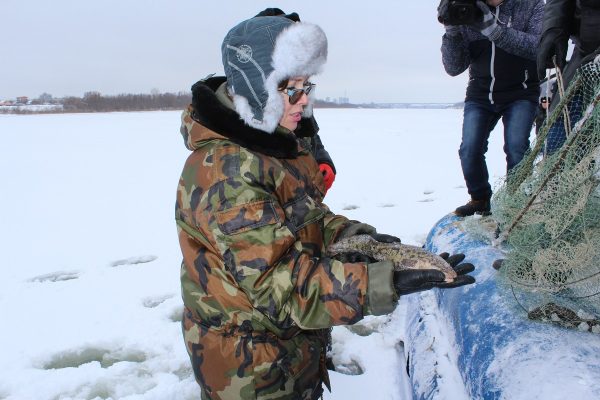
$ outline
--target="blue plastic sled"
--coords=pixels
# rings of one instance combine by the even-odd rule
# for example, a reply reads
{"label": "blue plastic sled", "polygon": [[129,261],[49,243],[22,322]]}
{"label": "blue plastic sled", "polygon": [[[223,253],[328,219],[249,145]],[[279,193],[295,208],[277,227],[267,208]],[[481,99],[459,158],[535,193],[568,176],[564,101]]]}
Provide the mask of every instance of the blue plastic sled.
{"label": "blue plastic sled", "polygon": [[448,215],[440,220],[429,233],[425,247],[432,252],[464,253],[467,261],[475,265],[476,284],[450,290],[434,290],[407,296],[407,320],[405,336],[405,350],[414,399],[505,399],[509,400],[522,399],[600,399],[600,335],[529,320],[506,286],[502,286],[492,265],[494,260],[503,256],[501,251],[465,232],[459,217]]}

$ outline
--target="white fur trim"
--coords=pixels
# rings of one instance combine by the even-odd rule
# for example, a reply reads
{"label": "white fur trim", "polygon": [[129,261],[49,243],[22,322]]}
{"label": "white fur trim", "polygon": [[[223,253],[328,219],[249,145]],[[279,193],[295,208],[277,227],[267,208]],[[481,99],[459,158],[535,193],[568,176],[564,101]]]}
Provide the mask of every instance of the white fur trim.
{"label": "white fur trim", "polygon": [[278,81],[288,78],[298,76],[311,76],[320,73],[326,61],[327,55],[327,40],[325,34],[319,26],[307,23],[297,23],[291,25],[281,32],[276,39],[272,57],[273,74],[277,75]]}
{"label": "white fur trim", "polygon": [[270,92],[266,106],[263,111],[263,120],[262,122],[255,119],[251,108],[247,99],[243,96],[233,94],[232,97],[236,111],[247,124],[252,127],[266,132],[271,133],[275,131],[283,115],[284,109],[283,98],[276,89],[274,97]]}

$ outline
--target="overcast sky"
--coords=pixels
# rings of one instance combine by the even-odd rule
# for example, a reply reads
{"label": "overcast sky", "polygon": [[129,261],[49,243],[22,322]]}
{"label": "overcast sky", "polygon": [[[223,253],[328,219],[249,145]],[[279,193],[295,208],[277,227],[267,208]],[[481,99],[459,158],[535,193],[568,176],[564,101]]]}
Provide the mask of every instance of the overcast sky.
{"label": "overcast sky", "polygon": [[287,12],[298,11],[302,20],[320,25],[329,38],[329,59],[324,73],[315,78],[318,98],[347,96],[353,102],[454,102],[463,100],[468,73],[453,78],[446,74],[441,63],[440,45],[443,28],[436,20],[437,0],[414,1],[382,0],[359,1],[307,0],[302,1],[224,0],[220,1],[182,0],[0,0],[0,99],[28,96],[33,99],[45,91],[57,98],[68,95],[81,96],[88,91],[98,91],[103,94],[138,93],[187,91],[194,82],[210,73],[223,74],[220,50],[222,40],[229,29],[267,7],[278,7]]}

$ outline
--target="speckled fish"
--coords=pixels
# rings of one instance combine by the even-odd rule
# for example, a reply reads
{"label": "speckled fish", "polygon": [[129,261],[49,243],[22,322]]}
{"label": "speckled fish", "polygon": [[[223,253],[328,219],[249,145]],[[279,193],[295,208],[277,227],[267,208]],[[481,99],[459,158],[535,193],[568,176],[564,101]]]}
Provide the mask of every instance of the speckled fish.
{"label": "speckled fish", "polygon": [[338,254],[350,252],[359,252],[380,261],[388,260],[392,261],[396,270],[415,269],[436,269],[444,273],[446,277],[446,282],[453,281],[457,275],[453,268],[442,258],[435,254],[425,250],[420,247],[396,243],[385,243],[379,242],[368,235],[355,235],[340,240],[330,245],[327,250],[329,256],[334,256]]}

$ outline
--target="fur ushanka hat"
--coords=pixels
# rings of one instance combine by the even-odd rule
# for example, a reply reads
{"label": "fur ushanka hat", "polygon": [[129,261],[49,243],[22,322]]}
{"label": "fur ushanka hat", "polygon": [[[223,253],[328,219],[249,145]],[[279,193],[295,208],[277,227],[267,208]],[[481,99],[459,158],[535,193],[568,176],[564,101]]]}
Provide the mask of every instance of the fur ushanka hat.
{"label": "fur ushanka hat", "polygon": [[[283,98],[277,90],[278,83],[286,79],[299,76],[310,76],[321,72],[327,57],[327,39],[321,28],[316,25],[303,22],[295,22],[283,16],[259,16],[242,22],[230,30],[224,39],[221,49],[223,63],[227,80],[227,86],[237,112],[244,121],[250,126],[268,133],[274,132],[283,115],[284,107]],[[303,116],[311,117],[313,99],[309,95],[309,104],[305,107]]]}

